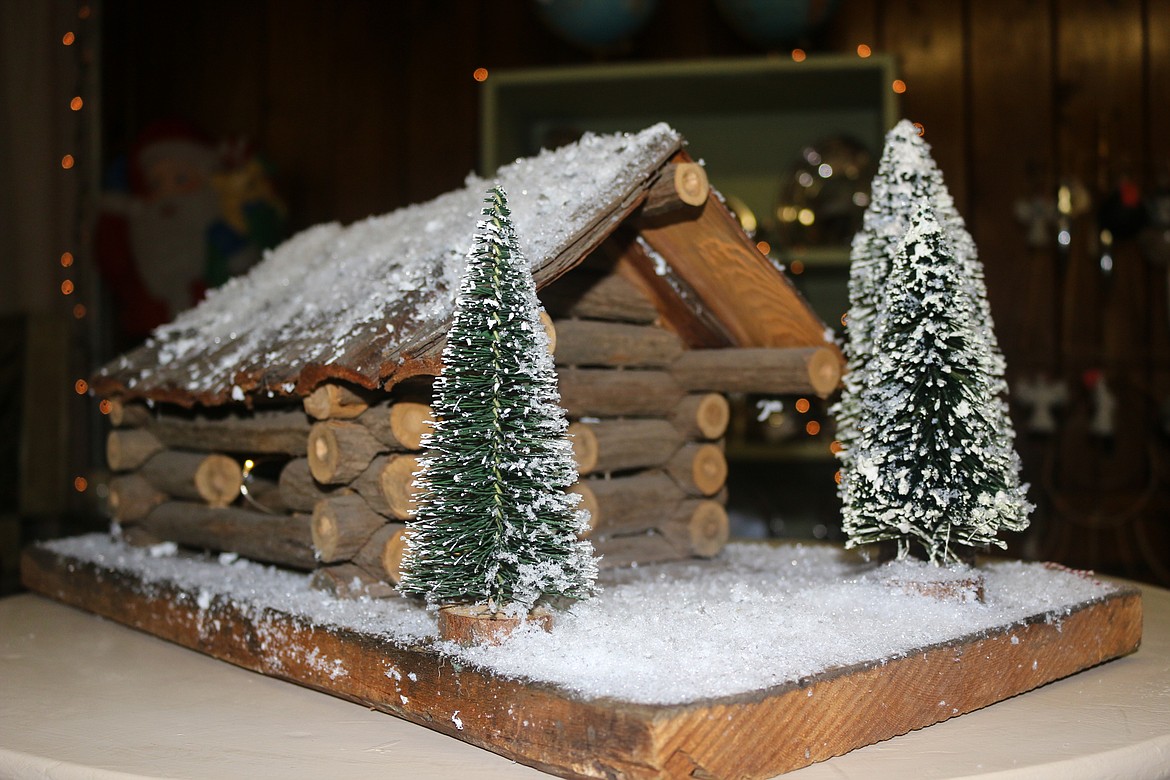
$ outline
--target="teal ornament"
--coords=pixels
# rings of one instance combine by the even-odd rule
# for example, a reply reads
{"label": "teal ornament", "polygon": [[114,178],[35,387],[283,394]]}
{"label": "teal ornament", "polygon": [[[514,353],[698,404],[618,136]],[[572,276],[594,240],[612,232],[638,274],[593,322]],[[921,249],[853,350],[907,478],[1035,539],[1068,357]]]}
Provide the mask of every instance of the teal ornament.
{"label": "teal ornament", "polygon": [[715,4],[727,23],[741,36],[752,43],[765,47],[773,47],[797,42],[823,24],[830,18],[836,9],[839,0],[715,0]]}
{"label": "teal ornament", "polygon": [[589,50],[605,50],[614,48],[624,43],[643,27],[657,6],[657,0],[535,0],[534,4],[543,21],[557,34],[571,43]]}

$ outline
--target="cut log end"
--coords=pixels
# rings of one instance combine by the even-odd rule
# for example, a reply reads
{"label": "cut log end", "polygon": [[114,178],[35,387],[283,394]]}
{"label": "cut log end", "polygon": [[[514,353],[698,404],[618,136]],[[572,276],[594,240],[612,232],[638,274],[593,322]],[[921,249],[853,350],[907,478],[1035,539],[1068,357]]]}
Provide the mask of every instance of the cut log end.
{"label": "cut log end", "polygon": [[403,558],[405,554],[411,533],[408,528],[396,529],[386,541],[381,551],[380,560],[383,569],[389,582],[397,584],[401,581]]}
{"label": "cut log end", "polygon": [[706,394],[703,399],[696,413],[696,418],[700,432],[709,439],[719,439],[726,432],[730,422],[730,405],[725,397],[720,394]]}
{"label": "cut log end", "polygon": [[726,459],[719,447],[713,444],[703,444],[698,447],[692,467],[693,478],[696,485],[704,495],[714,495],[724,486],[728,473],[728,467]]}
{"label": "cut log end", "polygon": [[399,401],[391,406],[389,411],[390,427],[394,437],[403,448],[409,450],[416,450],[421,449],[423,436],[431,431],[434,420],[431,408],[428,404],[406,401]]}
{"label": "cut log end", "polygon": [[419,462],[417,456],[406,454],[388,456],[380,476],[380,489],[392,517],[399,519],[408,519],[414,516],[417,506],[417,490],[414,486],[414,475],[419,469]]}
{"label": "cut log end", "polygon": [[704,496],[713,496],[722,489],[727,479],[728,469],[726,458],[718,445],[710,443],[692,443],[681,448],[668,465],[667,470],[670,474],[684,489],[693,494]]}
{"label": "cut log end", "polygon": [[727,513],[723,506],[712,500],[701,500],[694,508],[686,524],[690,534],[691,550],[694,555],[701,557],[712,557],[719,553],[727,543],[730,533],[730,525]]}
{"label": "cut log end", "polygon": [[581,533],[582,539],[590,536],[598,526],[600,519],[600,506],[596,495],[589,485],[583,482],[578,482],[567,490],[582,497],[576,508],[588,513],[587,528]]}
{"label": "cut log end", "polygon": [[368,467],[370,463],[384,447],[363,425],[354,422],[339,420],[325,420],[312,425],[308,435],[307,452],[311,474],[319,482],[326,484],[337,484],[350,482]]}
{"label": "cut log end", "polygon": [[557,339],[557,334],[555,326],[551,316],[542,309],[539,313],[539,319],[548,339],[548,350],[550,354],[555,354]]}
{"label": "cut log end", "polygon": [[313,545],[318,556],[324,561],[335,560],[337,542],[340,535],[336,518],[333,512],[328,509],[327,501],[322,500],[314,510],[312,516],[311,532]]}
{"label": "cut log end", "polygon": [[808,362],[808,371],[810,384],[815,393],[822,398],[829,396],[839,385],[841,377],[841,364],[835,352],[827,348],[820,348],[812,353]]}
{"label": "cut log end", "polygon": [[220,454],[212,454],[204,458],[195,472],[194,483],[199,494],[211,507],[225,507],[231,505],[240,495],[243,478],[243,472],[239,464],[231,457]]}
{"label": "cut log end", "polygon": [[455,642],[464,646],[501,644],[516,628],[531,622],[546,631],[551,631],[554,615],[544,607],[537,607],[526,616],[514,617],[492,611],[487,605],[449,605],[440,608],[438,622],[440,640]]}
{"label": "cut log end", "polygon": [[304,410],[309,416],[319,420],[330,419],[354,419],[369,407],[366,400],[360,395],[344,385],[330,382],[320,386],[302,401]]}
{"label": "cut log end", "polygon": [[694,162],[668,163],[659,177],[648,190],[646,200],[642,208],[642,217],[655,217],[664,214],[702,206],[708,199],[710,188],[706,173],[702,166]]}
{"label": "cut log end", "polygon": [[694,162],[690,163],[680,163],[675,166],[673,179],[674,187],[679,199],[684,203],[691,206],[700,206],[704,204],[709,196],[710,188],[708,178],[702,166]]}
{"label": "cut log end", "polygon": [[338,442],[332,429],[323,425],[316,425],[310,430],[308,445],[308,460],[312,476],[320,482],[328,484],[333,482],[339,456]]}
{"label": "cut log end", "polygon": [[568,426],[568,433],[570,437],[573,453],[577,466],[578,474],[588,474],[597,468],[599,453],[599,446],[597,438],[591,427],[585,423],[575,422]]}
{"label": "cut log end", "polygon": [[359,495],[348,494],[328,497],[317,502],[313,510],[311,520],[311,539],[317,558],[326,563],[335,563],[350,559],[357,554],[373,535],[386,524],[385,519],[372,510]]}
{"label": "cut log end", "polygon": [[128,427],[139,427],[148,423],[151,415],[149,410],[143,404],[132,402],[127,402],[121,399],[116,398],[110,400],[109,413],[109,419],[112,425],[117,428]]}

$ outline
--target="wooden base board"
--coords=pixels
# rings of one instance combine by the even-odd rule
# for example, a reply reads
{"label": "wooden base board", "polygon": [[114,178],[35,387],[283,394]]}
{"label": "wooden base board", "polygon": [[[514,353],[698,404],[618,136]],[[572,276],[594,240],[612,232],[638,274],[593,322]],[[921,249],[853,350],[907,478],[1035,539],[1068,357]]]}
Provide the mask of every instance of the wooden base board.
{"label": "wooden base board", "polygon": [[[904,657],[836,669],[790,684],[730,697],[670,706],[645,705],[604,699],[585,700],[551,686],[503,678],[486,671],[456,665],[432,649],[404,646],[352,630],[310,625],[291,615],[216,599],[201,607],[199,595],[155,583],[147,587],[131,575],[35,547],[25,551],[21,576],[31,590],[257,672],[308,686],[409,720],[565,778],[765,778],[969,712],[1136,650],[1142,637],[1141,593],[1125,588],[1056,616],[1043,614],[995,630],[923,648]],[[343,674],[322,659],[344,659]]]}

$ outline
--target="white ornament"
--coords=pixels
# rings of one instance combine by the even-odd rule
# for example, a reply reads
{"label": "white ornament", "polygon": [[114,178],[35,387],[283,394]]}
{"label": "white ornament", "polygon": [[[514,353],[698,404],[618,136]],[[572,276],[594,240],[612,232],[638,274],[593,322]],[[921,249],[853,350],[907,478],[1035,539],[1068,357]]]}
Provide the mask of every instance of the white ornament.
{"label": "white ornament", "polygon": [[1102,375],[1092,387],[1094,411],[1088,428],[1092,434],[1105,438],[1111,438],[1115,431],[1116,396],[1109,389],[1105,379]]}
{"label": "white ornament", "polygon": [[1055,411],[1067,402],[1067,388],[1061,380],[1051,380],[1042,374],[1030,379],[1022,379],[1014,390],[1014,396],[1031,410],[1027,425],[1030,432],[1038,434],[1050,434],[1057,430]]}

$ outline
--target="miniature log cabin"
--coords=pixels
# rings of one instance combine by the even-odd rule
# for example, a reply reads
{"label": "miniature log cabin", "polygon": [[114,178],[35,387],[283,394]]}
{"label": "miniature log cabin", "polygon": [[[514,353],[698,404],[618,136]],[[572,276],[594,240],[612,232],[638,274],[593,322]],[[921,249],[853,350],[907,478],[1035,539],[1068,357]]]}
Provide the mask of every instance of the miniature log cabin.
{"label": "miniature log cabin", "polygon": [[[414,500],[412,483],[429,417],[430,380],[438,374],[458,283],[488,181],[472,178],[466,187],[422,204],[344,227],[334,224],[313,226],[268,254],[263,262],[157,332],[146,344],[104,367],[91,385],[112,403],[110,511],[131,544],[171,541],[191,548],[222,551],[314,573],[316,583],[341,595],[392,593]],[[496,177],[509,194],[514,223],[540,291],[581,477],[575,488],[591,516],[589,533],[606,566],[715,555],[728,538],[723,440],[729,415],[726,392],[829,394],[837,385],[842,361],[823,326],[775,265],[755,248],[671,128],[659,124],[634,135],[587,136],[576,144],[502,167]]]}

